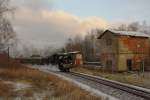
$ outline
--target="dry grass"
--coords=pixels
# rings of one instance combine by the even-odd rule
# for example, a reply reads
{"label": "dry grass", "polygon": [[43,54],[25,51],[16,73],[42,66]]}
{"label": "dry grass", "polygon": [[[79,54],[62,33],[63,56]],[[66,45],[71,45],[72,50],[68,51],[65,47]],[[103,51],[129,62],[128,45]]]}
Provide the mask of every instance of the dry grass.
{"label": "dry grass", "polygon": [[3,97],[1,96],[5,97],[12,96],[13,95],[11,90],[14,88],[10,85],[8,84],[6,84],[2,81],[0,81],[0,97]]}
{"label": "dry grass", "polygon": [[100,76],[106,78],[117,81],[130,84],[134,85],[139,86],[150,89],[150,77],[149,77],[145,75],[145,77],[143,77],[141,73],[139,73],[135,72],[131,73],[126,72],[122,73],[113,72],[115,73],[107,72],[105,72],[99,69],[95,69],[84,67],[77,67],[73,69],[75,71],[84,73],[92,75]]}
{"label": "dry grass", "polygon": [[[50,100],[48,99],[59,100],[100,100],[100,97],[98,97],[94,96],[78,87],[77,87],[73,84],[67,81],[61,79],[53,75],[48,74],[35,69],[31,69],[26,67],[21,66],[23,67],[5,68],[0,69],[0,77],[2,80],[3,81],[20,82],[27,82],[31,84],[32,86],[31,88],[18,91],[13,91],[13,87],[0,81],[0,96],[3,97],[3,96],[6,97],[34,97],[34,94],[38,94],[43,95],[44,100]],[[45,93],[45,94],[42,93],[46,92]],[[36,99],[31,99],[34,100]]]}

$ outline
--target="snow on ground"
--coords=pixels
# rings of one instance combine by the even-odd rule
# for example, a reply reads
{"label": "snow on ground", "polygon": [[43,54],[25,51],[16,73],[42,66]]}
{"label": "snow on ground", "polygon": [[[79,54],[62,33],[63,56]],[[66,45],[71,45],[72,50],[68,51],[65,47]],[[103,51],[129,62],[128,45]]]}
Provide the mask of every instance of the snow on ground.
{"label": "snow on ground", "polygon": [[[43,91],[40,93],[34,93],[32,97],[28,96],[30,97],[24,96],[18,96],[10,99],[13,100],[43,100],[43,98],[44,98],[51,93],[48,92],[50,91]],[[0,98],[0,100],[1,100],[1,99]]]}
{"label": "snow on ground", "polygon": [[43,98],[44,98],[49,95],[50,95],[50,91],[43,91],[40,93],[34,93],[33,98],[35,98],[31,100],[43,100]]}
{"label": "snow on ground", "polygon": [[31,68],[35,68],[40,70],[46,72],[53,74],[63,79],[71,82],[75,84],[85,90],[89,92],[93,95],[96,95],[102,97],[102,100],[119,100],[115,98],[106,94],[102,93],[102,92],[87,85],[74,80],[70,78],[66,77],[62,75],[60,75],[56,73],[55,72],[55,71],[59,71],[60,70],[56,67],[58,66],[46,65],[42,66],[37,65],[31,66]]}
{"label": "snow on ground", "polygon": [[72,82],[83,89],[89,92],[93,95],[96,95],[102,97],[102,100],[119,100],[113,97],[103,93],[98,90],[93,88],[89,86],[74,80],[70,78],[66,77],[62,75],[61,75],[51,72],[52,73],[65,80]]}
{"label": "snow on ground", "polygon": [[16,91],[27,89],[31,87],[31,85],[30,84],[17,82],[18,83],[15,83],[13,84],[15,88],[15,92]]}
{"label": "snow on ground", "polygon": [[29,67],[38,69],[43,71],[47,71],[45,70],[50,71],[59,71],[58,66],[48,65],[29,65]]}
{"label": "snow on ground", "polygon": [[21,82],[16,82],[8,81],[4,81],[5,84],[9,84],[13,86],[14,90],[14,91],[18,91],[27,89],[31,87],[32,87],[29,83]]}
{"label": "snow on ground", "polygon": [[112,80],[111,80],[97,76],[96,76],[85,74],[81,73],[84,75],[97,78],[108,81],[109,82],[117,83],[118,84],[130,87],[134,88],[145,91],[150,92],[150,89],[145,88],[133,85],[120,82]]}

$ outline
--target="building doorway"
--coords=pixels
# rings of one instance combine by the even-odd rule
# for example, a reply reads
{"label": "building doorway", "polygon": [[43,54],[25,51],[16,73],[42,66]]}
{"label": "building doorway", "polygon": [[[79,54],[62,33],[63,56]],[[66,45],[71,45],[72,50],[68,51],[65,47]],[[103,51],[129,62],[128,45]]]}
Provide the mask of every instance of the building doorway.
{"label": "building doorway", "polygon": [[131,59],[127,59],[127,67],[130,72],[132,69],[132,60]]}

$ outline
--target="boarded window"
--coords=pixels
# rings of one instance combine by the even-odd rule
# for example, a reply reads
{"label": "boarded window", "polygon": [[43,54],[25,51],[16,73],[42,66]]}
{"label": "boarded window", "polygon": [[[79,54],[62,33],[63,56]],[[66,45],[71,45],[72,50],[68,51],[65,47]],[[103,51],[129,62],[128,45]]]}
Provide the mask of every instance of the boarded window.
{"label": "boarded window", "polygon": [[112,46],[112,39],[108,38],[107,40],[106,38],[106,45],[110,46],[111,44]]}
{"label": "boarded window", "polygon": [[112,67],[112,60],[107,60],[106,63],[107,68],[108,67]]}
{"label": "boarded window", "polygon": [[128,69],[130,72],[132,69],[132,59],[127,59],[126,63],[127,61],[127,65]]}

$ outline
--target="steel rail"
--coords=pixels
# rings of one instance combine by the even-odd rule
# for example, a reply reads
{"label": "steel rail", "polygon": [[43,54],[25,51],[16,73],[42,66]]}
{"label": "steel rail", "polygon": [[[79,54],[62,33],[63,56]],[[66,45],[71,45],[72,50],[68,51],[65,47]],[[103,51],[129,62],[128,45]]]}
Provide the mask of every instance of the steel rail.
{"label": "steel rail", "polygon": [[123,84],[119,82],[113,81],[106,79],[94,76],[81,73],[74,72],[70,72],[71,75],[77,76],[91,81],[97,82],[97,83],[112,87],[126,92],[134,95],[139,96],[145,99],[150,100],[150,90],[149,89],[139,88],[135,87],[137,86],[126,85],[128,84]]}

